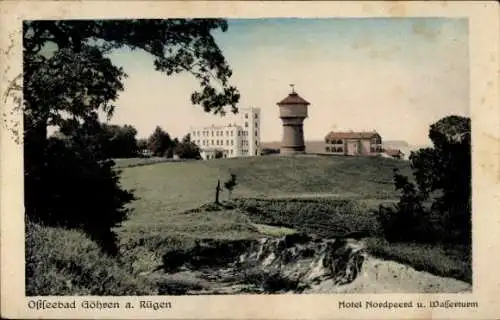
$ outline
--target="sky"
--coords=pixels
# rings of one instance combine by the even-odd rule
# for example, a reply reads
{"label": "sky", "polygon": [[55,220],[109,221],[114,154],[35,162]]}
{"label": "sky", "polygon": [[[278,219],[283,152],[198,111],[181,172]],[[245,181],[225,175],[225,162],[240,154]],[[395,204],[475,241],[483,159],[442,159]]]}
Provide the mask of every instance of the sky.
{"label": "sky", "polygon": [[[308,117],[304,122],[305,140],[323,140],[325,135],[332,130],[378,131],[384,140],[404,140],[413,145],[426,145],[430,143],[427,136],[430,124],[450,114],[469,116],[469,81],[468,26],[467,19],[423,18],[358,18],[304,19],[278,18],[274,19],[244,19],[228,20],[229,29],[224,33],[216,32],[214,36],[233,71],[232,82],[241,92],[240,107],[257,107],[261,109],[261,141],[281,141],[282,129],[277,103],[290,93],[290,84],[294,84],[296,92],[311,103]],[[122,49],[110,55],[114,63],[123,67],[128,76],[124,83],[125,89],[116,102],[117,108],[111,123],[133,125],[138,131],[138,138],[148,137],[158,124],[173,136],[181,137],[188,133],[189,127],[234,122],[234,117],[230,115],[223,117],[203,112],[202,108],[191,104],[190,95],[197,87],[197,82],[188,74],[169,76],[153,70],[153,58],[143,52]]]}

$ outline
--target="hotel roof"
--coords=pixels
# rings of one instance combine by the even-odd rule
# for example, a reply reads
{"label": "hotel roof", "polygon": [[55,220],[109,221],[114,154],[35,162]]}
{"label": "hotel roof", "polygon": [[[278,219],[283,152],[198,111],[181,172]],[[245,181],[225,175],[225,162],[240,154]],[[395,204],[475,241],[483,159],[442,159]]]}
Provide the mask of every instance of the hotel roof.
{"label": "hotel roof", "polygon": [[326,135],[325,140],[348,139],[370,139],[376,137],[380,137],[380,135],[376,132],[353,132],[347,131],[349,132],[331,132]]}

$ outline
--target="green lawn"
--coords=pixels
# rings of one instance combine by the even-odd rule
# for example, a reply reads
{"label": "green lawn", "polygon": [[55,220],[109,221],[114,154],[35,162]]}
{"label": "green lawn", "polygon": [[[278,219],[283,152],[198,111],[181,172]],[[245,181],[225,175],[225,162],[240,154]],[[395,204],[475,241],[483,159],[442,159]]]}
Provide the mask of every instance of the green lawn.
{"label": "green lawn", "polygon": [[[382,158],[332,157],[309,156],[285,157],[268,156],[246,158],[222,159],[207,161],[195,161],[176,163],[164,163],[123,169],[122,183],[125,188],[133,188],[141,199],[133,204],[137,212],[132,218],[130,222],[154,219],[153,223],[160,223],[174,212],[178,212],[197,207],[213,200],[217,179],[226,180],[231,172],[236,174],[238,184],[233,194],[236,198],[247,197],[302,197],[311,198],[326,197],[358,199],[393,199],[397,197],[392,180],[393,168],[400,168],[403,172],[410,173],[408,162]],[[223,193],[222,198],[228,197]]]}

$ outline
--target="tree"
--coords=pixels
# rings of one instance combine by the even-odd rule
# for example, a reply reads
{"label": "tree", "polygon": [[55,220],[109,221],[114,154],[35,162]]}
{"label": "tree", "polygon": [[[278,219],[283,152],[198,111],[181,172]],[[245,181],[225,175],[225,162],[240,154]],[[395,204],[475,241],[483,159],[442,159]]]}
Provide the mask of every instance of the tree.
{"label": "tree", "polygon": [[137,149],[140,151],[147,149],[148,149],[148,140],[146,139],[138,139],[137,142]]}
{"label": "tree", "polygon": [[116,125],[112,125],[104,123],[102,126],[104,132],[106,136],[105,145],[107,155],[111,158],[125,158],[136,157],[138,153],[136,134],[137,136],[137,130],[132,126],[127,124],[123,126]]}
{"label": "tree", "polygon": [[231,173],[229,178],[224,184],[225,189],[228,190],[228,200],[232,199],[231,198],[231,195],[234,188],[237,184],[236,179],[236,175],[232,173]]}
{"label": "tree", "polygon": [[117,226],[126,218],[129,212],[125,205],[135,199],[132,192],[119,188],[119,177],[120,171],[115,170],[113,161],[107,159],[107,151],[103,148],[102,131],[101,125],[97,120],[91,121],[89,120],[61,138],[49,138],[45,158],[47,163],[42,173],[49,175],[41,177],[44,181],[44,185],[50,192],[41,191],[45,196],[36,213],[30,212],[35,219],[49,225],[82,229],[108,253],[113,254],[118,253],[115,233],[109,228]]}
{"label": "tree", "polygon": [[[107,200],[105,215],[121,209],[130,199],[120,196],[124,192],[119,186],[117,177],[113,175],[105,157],[92,156],[91,149],[99,149],[77,143],[80,133],[71,139],[71,148],[47,137],[47,126],[68,127],[84,132],[93,131],[88,127],[94,125],[100,110],[110,119],[116,106],[113,103],[124,88],[123,84],[126,74],[123,69],[114,65],[106,55],[111,51],[125,47],[135,50],[140,49],[154,56],[154,68],[168,76],[186,71],[199,81],[200,88],[191,95],[192,103],[203,107],[205,111],[223,115],[226,106],[230,106],[232,111],[236,112],[239,93],[229,82],[232,72],[211,33],[215,30],[227,31],[227,22],[221,19],[172,19],[168,20],[98,20],[24,21],[23,26],[23,67],[24,154],[25,166],[25,207],[28,218],[47,219],[49,223],[65,225],[67,217],[58,216],[56,221],[47,218],[52,209],[61,204],[53,199],[61,196],[82,203],[87,200],[89,211],[100,212],[102,204],[79,195],[79,190],[62,193],[56,197],[54,193],[62,191],[51,183],[51,175],[59,162],[48,151],[54,148],[61,151],[67,161],[74,160],[74,164],[66,173],[75,179],[87,179],[87,188],[92,188],[99,183],[98,177],[108,182],[102,196]],[[102,222],[90,221],[80,210],[77,217],[71,208],[66,208],[66,215],[77,222],[69,225],[85,228],[90,224],[100,224],[103,230],[109,230],[118,220],[102,216]],[[85,176],[87,170],[106,164],[106,169],[95,169],[93,176]],[[81,154],[85,155],[85,161],[79,161]]]}
{"label": "tree", "polygon": [[198,146],[194,143],[192,142],[189,134],[187,134],[187,135],[183,137],[182,141],[175,146],[174,148],[174,152],[179,158],[184,159],[197,159],[197,160],[201,159],[200,150]]}
{"label": "tree", "polygon": [[453,115],[443,118],[430,126],[429,137],[433,143],[434,148],[424,148],[410,154],[410,161],[415,183],[411,181],[396,171],[394,176],[396,189],[401,191],[401,199],[393,211],[385,209],[381,210],[381,221],[386,231],[393,230],[395,237],[407,236],[420,237],[420,240],[434,241],[445,238],[450,241],[471,242],[471,156],[470,133],[470,119]]}
{"label": "tree", "polygon": [[184,159],[194,159],[198,160],[201,159],[200,150],[198,146],[192,142],[181,142],[174,148],[174,152],[179,158]]}
{"label": "tree", "polygon": [[164,131],[161,127],[157,126],[154,131],[152,135],[148,138],[148,147],[154,156],[160,157],[165,155],[168,148],[173,146],[173,143],[168,133]]}

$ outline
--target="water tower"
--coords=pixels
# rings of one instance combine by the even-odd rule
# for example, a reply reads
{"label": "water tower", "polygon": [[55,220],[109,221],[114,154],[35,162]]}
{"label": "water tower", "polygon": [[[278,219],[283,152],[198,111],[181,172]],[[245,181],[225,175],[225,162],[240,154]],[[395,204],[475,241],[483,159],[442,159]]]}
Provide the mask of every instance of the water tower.
{"label": "water tower", "polygon": [[307,108],[311,104],[297,94],[294,89],[294,85],[290,85],[292,89],[291,93],[281,101],[277,103],[280,109],[280,115],[283,125],[283,135],[280,153],[286,155],[301,154],[305,153],[305,148],[303,128],[303,121],[307,116]]}

